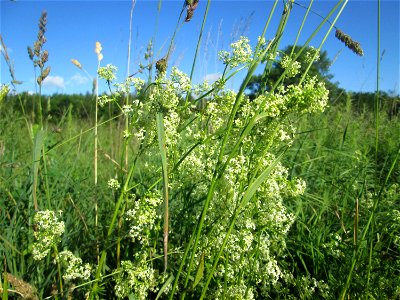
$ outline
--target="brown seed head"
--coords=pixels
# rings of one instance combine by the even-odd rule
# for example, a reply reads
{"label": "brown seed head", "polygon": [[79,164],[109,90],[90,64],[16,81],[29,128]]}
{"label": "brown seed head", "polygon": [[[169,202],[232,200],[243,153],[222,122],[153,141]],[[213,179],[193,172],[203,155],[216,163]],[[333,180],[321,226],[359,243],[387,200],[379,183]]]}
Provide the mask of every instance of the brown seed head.
{"label": "brown seed head", "polygon": [[49,54],[47,50],[43,51],[43,52],[41,56],[41,60],[43,64],[47,62],[48,60],[48,58]]}
{"label": "brown seed head", "polygon": [[166,71],[167,67],[167,62],[166,58],[163,58],[159,60],[156,63],[156,69],[158,73],[158,76],[162,76]]}
{"label": "brown seed head", "polygon": [[340,30],[336,28],[335,37],[345,44],[345,46],[351,50],[355,53],[360,56],[363,56],[364,54],[363,50],[361,47],[360,43],[357,42],[352,39],[351,37]]}
{"label": "brown seed head", "polygon": [[186,0],[187,10],[187,16],[186,14],[185,22],[189,22],[192,19],[194,12],[198,5],[199,1],[200,0]]}
{"label": "brown seed head", "polygon": [[40,42],[36,41],[34,43],[34,55],[38,57],[40,56],[41,48],[42,44]]}

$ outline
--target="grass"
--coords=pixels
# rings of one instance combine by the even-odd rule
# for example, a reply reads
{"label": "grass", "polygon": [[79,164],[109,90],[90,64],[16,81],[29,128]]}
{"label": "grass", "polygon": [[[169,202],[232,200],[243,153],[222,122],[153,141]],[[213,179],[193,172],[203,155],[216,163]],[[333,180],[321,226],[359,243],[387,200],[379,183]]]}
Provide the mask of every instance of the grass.
{"label": "grass", "polygon": [[[264,76],[268,76],[293,5],[287,3],[283,14],[275,12],[276,4],[272,9],[261,36],[266,33],[271,19],[277,15],[282,19],[274,37],[268,43],[261,40],[252,49],[244,36],[231,45],[233,51],[220,53],[226,67],[220,80],[212,85],[193,86],[188,76],[173,67],[167,74],[168,54],[154,63],[158,74],[147,83],[129,76],[109,95],[93,95],[94,114],[86,119],[78,118],[83,112],[65,109],[58,118],[48,119],[39,96],[38,110],[39,120],[26,113],[32,105],[22,93],[17,110],[6,98],[0,106],[0,214],[0,254],[4,261],[1,282],[2,298],[60,299],[69,298],[111,299],[118,298],[141,299],[303,299],[370,298],[399,299],[400,293],[399,268],[400,264],[399,149],[400,131],[397,115],[389,117],[382,111],[354,110],[351,97],[346,102],[326,108],[327,95],[325,87],[304,74],[298,86],[285,86],[285,79],[299,71],[294,62],[326,21],[330,23],[320,49],[347,2],[339,0],[328,16],[324,18],[298,53],[292,53],[281,77],[273,87],[251,101],[244,94],[245,87],[257,67],[266,59]],[[243,68],[248,70],[238,93],[224,89],[225,82]],[[97,43],[98,77],[113,84],[113,66],[101,67],[101,45]],[[196,11],[196,1],[190,1],[186,21]],[[358,45],[348,35],[341,38],[354,47]],[[308,12],[312,11],[311,1],[301,27],[306,26]],[[183,22],[178,19],[175,36]],[[205,25],[208,5],[202,19]],[[336,13],[334,22],[327,20]]]}

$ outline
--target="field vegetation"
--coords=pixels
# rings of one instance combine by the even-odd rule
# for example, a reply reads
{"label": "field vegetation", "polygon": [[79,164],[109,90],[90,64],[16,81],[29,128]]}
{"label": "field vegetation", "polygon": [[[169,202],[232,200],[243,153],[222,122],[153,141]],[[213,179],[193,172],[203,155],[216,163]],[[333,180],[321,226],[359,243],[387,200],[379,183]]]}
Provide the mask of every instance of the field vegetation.
{"label": "field vegetation", "polygon": [[[214,83],[192,83],[190,75],[168,65],[169,51],[159,60],[148,54],[142,71],[156,74],[147,81],[132,75],[119,82],[115,78],[116,65],[102,65],[102,45],[97,41],[93,56],[99,63],[92,93],[84,95],[41,95],[41,85],[50,72],[49,53],[45,50],[46,12],[40,17],[38,39],[28,53],[38,73],[38,93],[33,95],[11,91],[18,83],[11,63],[10,70],[13,82],[2,86],[0,97],[0,253],[2,261],[0,288],[2,299],[378,299],[400,299],[400,183],[399,154],[400,148],[399,97],[386,92],[352,93],[330,81],[329,62],[322,43],[315,48],[309,46],[313,36],[305,44],[282,47],[280,40],[295,2],[285,2],[283,13],[273,7],[258,40],[253,44],[245,36],[232,43],[230,50],[218,53],[225,66],[221,77]],[[363,55],[361,46],[334,25],[347,1],[338,1],[315,32],[330,19],[325,38],[335,29],[337,38],[356,54]],[[247,73],[238,91],[228,90],[225,84],[243,68]],[[189,22],[196,11],[198,0],[186,1],[181,22]],[[274,37],[264,37],[270,18],[280,18],[280,25]],[[111,92],[99,96],[97,83],[100,79],[108,83]],[[9,64],[7,49],[2,38],[2,55]],[[259,65],[265,66],[262,75],[253,74]],[[73,59],[72,63],[83,71],[83,63]]]}

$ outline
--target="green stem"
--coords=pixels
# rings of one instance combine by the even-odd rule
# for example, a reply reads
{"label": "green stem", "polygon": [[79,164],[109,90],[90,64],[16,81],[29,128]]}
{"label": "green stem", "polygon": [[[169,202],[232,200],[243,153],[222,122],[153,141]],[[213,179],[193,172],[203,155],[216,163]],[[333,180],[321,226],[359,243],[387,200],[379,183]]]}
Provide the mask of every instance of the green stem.
{"label": "green stem", "polygon": [[62,296],[63,294],[63,286],[62,281],[61,266],[60,264],[58,250],[56,246],[54,246],[54,251],[56,259],[57,266],[57,270],[59,279],[60,293]]}
{"label": "green stem", "polygon": [[[207,17],[209,8],[210,6],[211,0],[208,0],[205,12],[203,18],[201,29],[199,35],[195,53],[192,65],[190,76],[190,81],[192,81],[195,67],[196,62],[197,58],[198,52],[199,51],[203,33]],[[188,93],[187,93],[185,102],[187,103],[190,94]]]}

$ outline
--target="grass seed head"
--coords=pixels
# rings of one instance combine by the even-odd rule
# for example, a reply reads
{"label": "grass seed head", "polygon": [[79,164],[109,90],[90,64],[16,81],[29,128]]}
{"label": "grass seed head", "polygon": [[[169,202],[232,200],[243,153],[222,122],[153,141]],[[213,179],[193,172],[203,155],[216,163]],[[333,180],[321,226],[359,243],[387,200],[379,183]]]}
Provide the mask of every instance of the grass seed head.
{"label": "grass seed head", "polygon": [[189,22],[192,19],[194,12],[198,5],[199,0],[186,0],[187,10],[187,16],[186,14],[185,22]]}
{"label": "grass seed head", "polygon": [[351,37],[340,30],[336,28],[335,37],[345,44],[347,48],[348,48],[358,55],[361,56],[365,55],[364,54],[363,50],[361,47],[360,43],[357,42],[352,39]]}
{"label": "grass seed head", "polygon": [[71,59],[71,61],[74,65],[80,69],[82,69],[82,65],[81,64],[78,60],[74,59]]}

